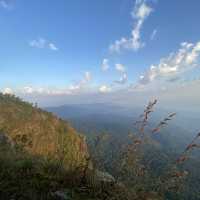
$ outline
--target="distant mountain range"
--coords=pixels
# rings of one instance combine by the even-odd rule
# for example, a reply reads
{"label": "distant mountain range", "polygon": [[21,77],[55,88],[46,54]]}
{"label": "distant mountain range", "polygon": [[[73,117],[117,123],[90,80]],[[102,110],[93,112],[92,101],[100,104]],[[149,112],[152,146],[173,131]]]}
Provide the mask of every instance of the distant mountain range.
{"label": "distant mountain range", "polygon": [[[137,151],[133,150],[128,158],[133,159],[137,163],[129,165],[129,160],[125,161],[127,158],[126,150],[130,151],[129,146],[139,136],[135,134],[137,130],[133,123],[138,119],[139,114],[143,113],[143,108],[136,108],[132,109],[111,104],[90,104],[66,105],[58,107],[48,108],[45,111],[35,105],[25,102],[15,96],[0,94],[0,177],[1,181],[0,188],[0,199],[55,199],[53,195],[61,193],[57,189],[72,187],[73,193],[78,196],[84,194],[86,198],[77,198],[87,200],[91,193],[90,188],[99,184],[96,191],[99,196],[98,200],[103,199],[102,194],[116,195],[116,186],[122,196],[121,200],[130,193],[135,192],[137,196],[136,200],[141,199],[139,195],[146,195],[146,193],[142,194],[137,190],[138,184],[133,186],[137,188],[129,190],[129,173],[131,173],[133,184],[138,175],[132,173],[133,169],[140,170],[145,166],[149,167],[142,178],[139,186],[143,191],[147,186],[148,190],[154,190],[150,187],[155,187],[155,181],[159,184],[160,177],[173,166],[176,159],[185,148],[191,140],[193,134],[187,126],[189,127],[189,122],[186,126],[176,125],[176,118],[158,133],[153,136],[149,130],[153,129],[168,112],[163,110],[153,114],[150,118],[143,142]],[[193,186],[198,185],[200,164],[198,150],[191,155],[189,160],[186,164],[187,169],[190,173],[186,183],[184,183],[185,191],[181,194],[184,200],[190,199],[196,200],[200,190],[200,188]],[[118,178],[126,184],[126,187],[120,184],[113,185],[113,181],[110,187],[99,194],[102,182],[115,180],[114,176]],[[98,146],[98,138],[104,136],[100,146]],[[194,126],[195,124],[195,117],[191,114]],[[129,169],[123,168],[124,164],[129,166]],[[182,117],[183,122],[188,118]],[[154,193],[157,200],[158,194]],[[79,131],[84,134],[78,134]],[[87,145],[85,138],[87,138]]]}
{"label": "distant mountain range", "polygon": [[[122,137],[130,132],[135,132],[134,122],[138,120],[138,116],[142,113],[144,108],[129,108],[115,105],[111,104],[106,104],[101,103],[97,104],[89,104],[65,105],[57,107],[53,107],[45,108],[46,110],[54,113],[60,117],[69,120],[77,130],[85,134],[90,136],[105,132],[109,133],[113,135]],[[188,140],[192,138],[195,132],[190,131],[189,123],[186,116],[180,117],[177,113],[177,118],[171,121],[167,127],[162,130],[160,134],[154,138],[163,142],[162,143],[168,146],[172,146],[176,149],[180,149],[187,144]],[[165,117],[171,112],[163,110],[157,110],[153,113],[148,125],[152,128],[156,126],[156,124],[163,118]],[[197,120],[193,120],[193,124],[196,124],[196,128],[198,125]],[[185,123],[182,122],[185,120]]]}
{"label": "distant mountain range", "polygon": [[[95,156],[102,159],[98,162],[103,164],[107,171],[115,176],[119,175],[114,166],[121,161],[115,161],[120,155],[120,150],[123,145],[129,143],[130,141],[127,136],[129,132],[134,134],[137,130],[134,126],[134,122],[138,119],[139,115],[143,113],[144,108],[131,108],[108,104],[79,104],[77,105],[65,105],[58,107],[45,108],[47,110],[54,113],[60,117],[69,120],[78,131],[88,136],[89,140],[97,135],[104,133],[111,135],[110,141],[104,142],[101,149],[101,155]],[[171,110],[157,109],[155,108],[153,113],[152,113],[148,124],[148,128],[145,133],[147,136],[147,142],[141,146],[142,150],[141,155],[145,164],[146,160],[153,160],[149,168],[149,175],[153,177],[158,176],[166,172],[165,170],[169,170],[174,164],[177,158],[183,151],[198,131],[199,121],[198,113],[194,113],[182,110]],[[189,160],[186,164],[186,168],[190,174],[185,185],[186,189],[180,198],[185,200],[189,199],[196,200],[200,188],[196,186],[199,179],[198,170],[200,165],[199,160],[199,151],[194,151]],[[163,127],[159,133],[153,135],[148,131],[153,129],[158,123],[170,113],[176,112],[177,116],[172,121],[168,122],[167,126]],[[95,145],[90,152],[95,151]],[[167,199],[176,199],[174,196]]]}

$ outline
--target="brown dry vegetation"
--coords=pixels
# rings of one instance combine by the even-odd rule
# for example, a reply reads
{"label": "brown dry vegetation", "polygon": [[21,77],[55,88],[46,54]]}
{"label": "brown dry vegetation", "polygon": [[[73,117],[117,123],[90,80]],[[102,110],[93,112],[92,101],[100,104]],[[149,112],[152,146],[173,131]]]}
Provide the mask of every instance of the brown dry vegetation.
{"label": "brown dry vegetation", "polygon": [[65,166],[68,170],[75,169],[80,167],[84,167],[86,163],[86,158],[88,154],[87,147],[84,136],[77,133],[67,122],[62,120],[50,113],[42,111],[41,109],[33,107],[31,104],[24,102],[17,98],[9,95],[0,95],[0,130],[7,135],[17,144],[21,146],[28,152],[33,155],[45,156],[46,158],[55,160]]}
{"label": "brown dry vegetation", "polygon": [[[52,194],[56,191],[62,189],[70,189],[70,198],[76,200],[90,200],[94,199],[99,200],[164,200],[166,194],[171,193],[175,194],[173,199],[179,199],[178,195],[181,191],[188,176],[188,171],[182,166],[190,157],[193,150],[199,148],[200,132],[196,136],[179,157],[175,161],[171,161],[165,168],[165,173],[154,176],[151,175],[151,166],[154,160],[165,159],[165,154],[161,154],[155,151],[152,157],[147,154],[153,150],[157,151],[161,146],[151,136],[159,134],[163,127],[167,126],[177,113],[172,113],[168,115],[154,128],[150,130],[148,126],[151,115],[155,108],[157,100],[148,103],[143,113],[135,124],[137,132],[129,133],[124,144],[118,144],[116,152],[113,149],[115,142],[109,134],[104,133],[97,136],[93,142],[93,150],[89,155],[85,137],[79,134],[71,127],[69,123],[60,119],[52,114],[42,110],[13,96],[0,94],[0,199],[28,199],[32,200],[41,199],[56,199]],[[101,179],[103,173],[97,170],[110,170],[115,177],[115,181],[103,181],[107,175]],[[105,144],[110,147],[105,148]],[[105,161],[105,156],[109,158]]]}

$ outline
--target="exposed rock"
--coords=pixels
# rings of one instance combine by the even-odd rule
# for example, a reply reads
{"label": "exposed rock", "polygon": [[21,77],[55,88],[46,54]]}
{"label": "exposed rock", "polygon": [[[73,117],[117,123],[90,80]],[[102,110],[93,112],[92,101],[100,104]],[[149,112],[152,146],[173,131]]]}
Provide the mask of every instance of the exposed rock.
{"label": "exposed rock", "polygon": [[14,148],[15,144],[10,137],[5,134],[1,132],[0,133],[0,144],[1,148],[3,146],[8,146],[12,148]]}
{"label": "exposed rock", "polygon": [[72,200],[71,195],[69,191],[65,190],[66,191],[57,191],[53,193],[53,197],[57,200]]}
{"label": "exposed rock", "polygon": [[108,183],[115,183],[115,178],[113,176],[106,172],[101,172],[103,171],[96,170],[96,179],[101,182]]}

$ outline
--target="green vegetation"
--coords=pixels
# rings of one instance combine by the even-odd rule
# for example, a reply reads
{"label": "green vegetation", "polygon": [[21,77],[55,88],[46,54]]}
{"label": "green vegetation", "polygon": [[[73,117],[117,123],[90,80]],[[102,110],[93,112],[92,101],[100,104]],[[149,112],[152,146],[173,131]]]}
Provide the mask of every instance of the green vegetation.
{"label": "green vegetation", "polygon": [[155,137],[160,134],[160,130],[170,122],[175,115],[175,113],[170,114],[165,118],[153,129],[147,130],[149,118],[156,101],[148,105],[137,123],[133,133],[129,132],[129,134],[115,137],[105,132],[89,139],[89,150],[88,150],[85,137],[79,134],[71,127],[69,123],[41,109],[14,96],[0,94],[0,199],[41,200],[61,199],[76,200],[159,200],[169,199],[171,200],[180,199],[198,199],[200,190],[198,186],[198,181],[199,175],[198,170],[200,166],[198,159],[197,152],[191,153],[199,147],[198,143],[200,136],[200,132],[185,149],[182,154],[173,153],[165,147]]}
{"label": "green vegetation", "polygon": [[88,155],[87,148],[84,137],[76,133],[76,131],[66,122],[58,118],[52,114],[44,111],[14,96],[0,94],[0,148],[0,199],[52,199],[52,192],[53,192],[61,188],[71,188],[80,183],[83,171],[85,168],[87,163],[86,159]]}
{"label": "green vegetation", "polygon": [[15,96],[0,94],[0,199],[33,200],[69,199],[78,200],[84,200],[121,199],[131,193],[127,189],[119,185],[115,184],[110,176],[93,168],[90,157],[88,153],[85,137],[77,133],[67,122],[62,120],[50,113],[46,112],[31,104],[23,101]]}
{"label": "green vegetation", "polygon": [[102,133],[98,135],[94,141],[90,143],[89,147],[94,165],[101,170],[105,170],[117,178],[118,182],[122,182],[129,190],[133,190],[136,194],[137,198],[142,199],[149,199],[152,193],[156,196],[152,199],[164,199],[175,200],[179,199],[184,200],[194,200],[199,199],[200,188],[198,182],[200,178],[199,170],[200,166],[199,158],[200,136],[198,132],[190,144],[188,140],[186,146],[180,146],[176,145],[176,141],[173,140],[178,132],[174,131],[174,136],[169,136],[170,130],[163,132],[168,135],[162,138],[163,133],[161,130],[166,126],[170,126],[171,121],[175,117],[176,113],[169,114],[164,118],[154,127],[149,126],[150,116],[157,101],[148,103],[150,104],[145,108],[144,113],[140,115],[139,119],[135,124],[133,131],[120,137],[113,134]]}

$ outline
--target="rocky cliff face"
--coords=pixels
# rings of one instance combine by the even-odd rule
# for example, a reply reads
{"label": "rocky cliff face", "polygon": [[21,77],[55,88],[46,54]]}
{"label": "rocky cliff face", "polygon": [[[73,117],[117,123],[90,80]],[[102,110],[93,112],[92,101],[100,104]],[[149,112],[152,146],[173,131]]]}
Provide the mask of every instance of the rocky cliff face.
{"label": "rocky cliff face", "polygon": [[62,120],[50,113],[44,111],[28,103],[22,101],[18,98],[13,96],[0,94],[0,130],[10,138],[15,143],[21,147],[22,147],[29,153],[58,161],[63,165],[64,165],[66,169],[71,170],[84,169],[87,163],[87,159],[88,155],[87,146],[84,137],[80,135],[72,128],[68,122]]}

